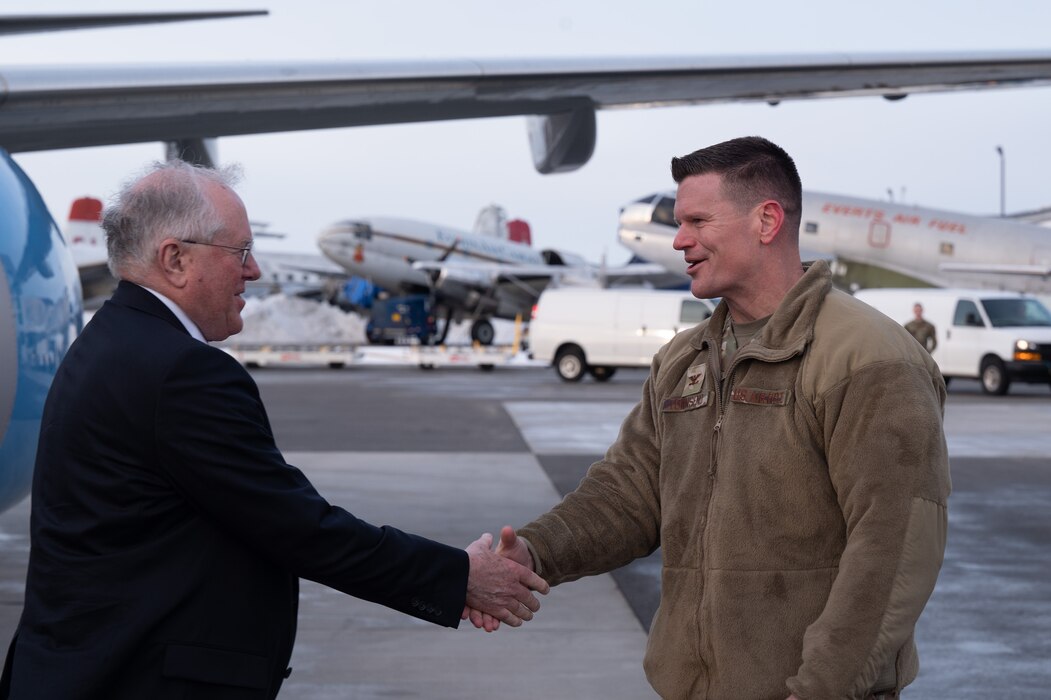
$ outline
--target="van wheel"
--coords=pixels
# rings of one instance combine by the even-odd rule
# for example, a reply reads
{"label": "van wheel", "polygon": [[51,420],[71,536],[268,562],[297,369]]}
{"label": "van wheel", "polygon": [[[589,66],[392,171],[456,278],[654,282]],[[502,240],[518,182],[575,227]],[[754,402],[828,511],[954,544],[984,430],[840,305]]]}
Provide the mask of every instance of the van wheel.
{"label": "van wheel", "polygon": [[591,366],[588,371],[595,380],[599,382],[604,382],[610,380],[615,373],[616,368],[607,366]]}
{"label": "van wheel", "polygon": [[555,360],[555,368],[557,373],[564,381],[571,382],[579,382],[583,377],[587,368],[582,351],[578,348],[572,347],[560,351]]}
{"label": "van wheel", "polygon": [[989,357],[982,360],[980,372],[980,378],[983,391],[987,394],[996,395],[1002,395],[1006,394],[1010,384],[1010,380],[1007,375],[1006,369],[1003,362],[998,357]]}

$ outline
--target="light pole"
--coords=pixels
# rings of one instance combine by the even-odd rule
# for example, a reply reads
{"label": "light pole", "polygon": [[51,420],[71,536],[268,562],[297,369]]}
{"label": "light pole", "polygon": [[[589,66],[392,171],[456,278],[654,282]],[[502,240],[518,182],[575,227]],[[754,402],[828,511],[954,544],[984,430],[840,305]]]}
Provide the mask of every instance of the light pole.
{"label": "light pole", "polygon": [[1000,216],[1004,217],[1006,213],[1005,210],[1005,159],[1003,147],[997,144],[996,149],[1000,159]]}

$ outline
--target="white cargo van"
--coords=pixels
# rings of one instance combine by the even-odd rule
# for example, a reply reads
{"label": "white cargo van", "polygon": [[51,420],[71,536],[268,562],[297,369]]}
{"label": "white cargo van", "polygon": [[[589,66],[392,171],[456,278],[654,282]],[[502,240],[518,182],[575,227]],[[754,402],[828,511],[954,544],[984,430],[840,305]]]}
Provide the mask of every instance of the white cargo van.
{"label": "white cargo van", "polygon": [[551,363],[560,377],[569,382],[579,381],[588,372],[598,381],[608,380],[618,367],[648,367],[658,349],[680,331],[694,326],[711,315],[715,305],[712,301],[695,299],[690,292],[642,289],[604,289],[564,287],[544,291],[534,308],[529,330],[530,355],[535,359]]}
{"label": "white cargo van", "polygon": [[856,292],[855,296],[903,325],[912,320],[914,303],[923,305],[923,316],[934,325],[937,345],[932,354],[947,381],[955,377],[980,379],[984,392],[1005,395],[1012,381],[1051,384],[1051,312],[1034,297],[1011,292],[983,290],[910,288],[906,289],[869,289]]}

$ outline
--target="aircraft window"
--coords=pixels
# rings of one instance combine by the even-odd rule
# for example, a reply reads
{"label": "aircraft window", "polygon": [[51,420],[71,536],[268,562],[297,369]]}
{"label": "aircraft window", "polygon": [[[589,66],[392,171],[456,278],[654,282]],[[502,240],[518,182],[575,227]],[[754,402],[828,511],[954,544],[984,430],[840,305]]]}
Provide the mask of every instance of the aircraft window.
{"label": "aircraft window", "polygon": [[367,240],[370,240],[372,236],[371,225],[364,223],[354,223],[351,228],[353,233],[356,238]]}
{"label": "aircraft window", "polygon": [[652,222],[669,226],[677,227],[675,222],[674,211],[675,199],[668,197],[662,197],[655,207],[651,220]]}
{"label": "aircraft window", "polygon": [[680,316],[680,323],[693,325],[701,322],[709,317],[711,313],[707,305],[699,301],[683,300]]}
{"label": "aircraft window", "polygon": [[953,325],[958,326],[984,327],[984,323],[981,318],[976,304],[972,301],[968,300],[961,300],[957,305],[954,316]]}
{"label": "aircraft window", "polygon": [[954,247],[953,243],[947,242],[942,242],[940,245],[940,253],[944,255],[954,255]]}
{"label": "aircraft window", "polygon": [[818,222],[806,222],[805,227],[805,232],[809,234],[818,234]]}
{"label": "aircraft window", "polygon": [[1038,326],[1051,326],[1051,312],[1038,301],[1034,299],[983,299],[982,301],[993,327]]}

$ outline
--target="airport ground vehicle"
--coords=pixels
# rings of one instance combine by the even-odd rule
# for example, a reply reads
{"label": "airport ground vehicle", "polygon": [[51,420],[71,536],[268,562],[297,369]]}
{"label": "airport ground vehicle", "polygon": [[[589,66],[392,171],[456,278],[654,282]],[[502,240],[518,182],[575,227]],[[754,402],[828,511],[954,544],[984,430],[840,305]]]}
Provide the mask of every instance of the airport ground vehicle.
{"label": "airport ground vehicle", "polygon": [[870,289],[858,291],[855,296],[902,324],[912,319],[914,303],[922,304],[925,318],[935,326],[937,345],[932,354],[947,381],[955,377],[980,379],[984,393],[1004,395],[1013,381],[1051,384],[1051,312],[1036,298],[1018,293],[986,290],[910,288],[906,289]]}
{"label": "airport ground vehicle", "polygon": [[426,345],[437,332],[435,316],[431,311],[429,298],[425,295],[411,295],[395,297],[378,298],[373,301],[365,334],[370,343],[391,345],[397,343],[408,343],[414,339]]}
{"label": "airport ground vehicle", "polygon": [[689,292],[630,288],[603,289],[565,287],[544,290],[534,309],[529,331],[530,355],[535,359],[551,363],[560,377],[567,382],[580,381],[587,372],[597,381],[607,381],[619,367],[648,367],[658,349],[680,331],[692,327],[712,314],[715,305],[713,301],[696,299]]}

